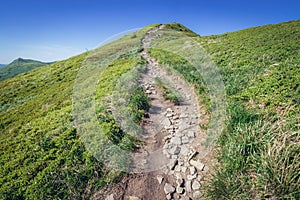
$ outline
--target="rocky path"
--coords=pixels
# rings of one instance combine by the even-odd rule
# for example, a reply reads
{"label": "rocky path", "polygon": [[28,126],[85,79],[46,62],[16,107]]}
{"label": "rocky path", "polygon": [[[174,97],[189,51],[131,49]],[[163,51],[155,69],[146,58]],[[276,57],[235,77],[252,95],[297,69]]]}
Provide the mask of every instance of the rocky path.
{"label": "rocky path", "polygon": [[[147,49],[155,38],[159,37],[158,31],[160,27],[151,30],[145,35],[142,41],[143,49],[141,55],[147,62],[147,72],[143,74],[140,82],[151,99],[151,108],[149,114],[149,118],[145,119],[143,126],[145,134],[140,138],[145,142],[139,152],[142,158],[136,159],[142,170],[149,171],[137,174],[131,174],[125,177],[116,185],[111,188],[107,188],[102,192],[96,194],[94,199],[100,199],[111,200],[116,199],[147,200],[180,199],[184,200],[193,199],[199,199],[202,195],[199,189],[203,183],[205,175],[210,168],[198,159],[198,152],[201,152],[200,143],[205,139],[205,135],[200,129],[199,123],[203,123],[207,119],[202,110],[198,104],[198,100],[193,88],[189,85],[177,74],[168,74],[164,68],[147,53]],[[163,98],[161,90],[155,85],[154,81],[156,77],[166,80],[174,88],[179,91],[182,98],[179,105],[175,105]],[[157,153],[152,152],[161,152],[161,154]],[[156,155],[151,157],[151,154]]]}

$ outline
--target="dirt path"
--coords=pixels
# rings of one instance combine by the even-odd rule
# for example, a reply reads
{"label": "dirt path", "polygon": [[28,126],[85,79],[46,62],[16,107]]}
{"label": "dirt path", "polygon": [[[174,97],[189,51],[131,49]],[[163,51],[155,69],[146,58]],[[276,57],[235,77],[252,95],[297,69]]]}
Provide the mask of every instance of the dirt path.
{"label": "dirt path", "polygon": [[[201,197],[201,193],[199,189],[202,184],[204,179],[204,175],[208,170],[207,166],[197,159],[197,152],[201,151],[200,143],[205,139],[205,135],[200,129],[199,124],[200,120],[204,121],[208,119],[198,104],[198,99],[193,88],[189,85],[177,74],[168,74],[165,69],[161,66],[147,53],[147,49],[155,38],[159,37],[158,31],[161,27],[150,30],[144,37],[142,43],[144,49],[141,53],[142,57],[147,60],[147,72],[142,75],[141,84],[144,88],[151,99],[151,107],[149,113],[149,117],[144,120],[143,128],[145,133],[142,137],[144,144],[139,151],[139,158],[135,159],[141,170],[141,173],[134,173],[126,175],[120,182],[112,186],[109,186],[95,194],[93,199],[117,200],[121,199],[142,200],[185,199],[197,199]],[[182,97],[180,104],[176,106],[163,98],[162,91],[155,85],[154,80],[157,77],[167,81],[172,87],[177,89]]]}

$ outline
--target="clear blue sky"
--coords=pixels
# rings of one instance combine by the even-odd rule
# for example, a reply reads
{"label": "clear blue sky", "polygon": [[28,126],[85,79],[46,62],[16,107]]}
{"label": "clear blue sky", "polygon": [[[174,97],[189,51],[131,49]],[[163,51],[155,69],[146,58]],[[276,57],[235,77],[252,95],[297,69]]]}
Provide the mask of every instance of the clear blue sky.
{"label": "clear blue sky", "polygon": [[1,0],[0,5],[0,63],[8,63],[17,57],[30,58],[45,61],[61,60],[66,58],[96,47],[99,43],[112,35],[120,32],[154,23],[179,22],[201,35],[208,35],[234,31],[250,27],[293,20],[300,19],[300,0],[282,0],[278,1],[274,0],[259,0],[239,1],[227,0],[222,1],[214,0],[209,1],[195,0],[117,0],[23,0]]}

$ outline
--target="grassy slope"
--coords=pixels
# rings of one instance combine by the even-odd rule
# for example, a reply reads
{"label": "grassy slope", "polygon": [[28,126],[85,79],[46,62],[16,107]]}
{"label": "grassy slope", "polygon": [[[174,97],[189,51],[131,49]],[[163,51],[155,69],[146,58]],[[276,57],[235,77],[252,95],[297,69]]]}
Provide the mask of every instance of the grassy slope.
{"label": "grassy slope", "polygon": [[211,186],[211,194],[213,198],[263,198],[272,197],[285,198],[289,197],[299,199],[300,195],[299,189],[300,179],[299,171],[300,167],[299,161],[300,155],[299,139],[300,87],[300,20],[280,24],[258,27],[216,36],[203,37],[198,40],[211,55],[222,71],[225,83],[228,101],[228,112],[230,116],[227,129],[220,140],[220,168]]}
{"label": "grassy slope", "polygon": [[[0,199],[80,199],[84,196],[89,196],[90,193],[110,181],[114,178],[113,172],[107,170],[87,151],[81,142],[74,126],[72,112],[72,101],[73,85],[79,69],[82,63],[86,58],[87,54],[82,54],[72,58],[49,65],[4,81],[0,82],[0,186]],[[106,51],[104,46],[97,51],[105,51],[109,55],[122,48],[122,41],[129,41],[134,40],[139,42],[142,36],[151,26],[149,26],[138,32],[133,38],[125,37],[120,40],[121,44],[116,43],[117,48],[111,48],[111,51]],[[131,67],[132,69],[136,62],[131,61],[126,65],[117,67],[117,70],[126,70]],[[105,46],[108,48],[115,44],[109,44]]]}
{"label": "grassy slope", "polygon": [[50,63],[46,63],[38,61],[28,59],[24,59],[18,58],[11,63],[0,69],[0,81],[10,78],[22,73],[28,72],[39,67],[49,64]]}

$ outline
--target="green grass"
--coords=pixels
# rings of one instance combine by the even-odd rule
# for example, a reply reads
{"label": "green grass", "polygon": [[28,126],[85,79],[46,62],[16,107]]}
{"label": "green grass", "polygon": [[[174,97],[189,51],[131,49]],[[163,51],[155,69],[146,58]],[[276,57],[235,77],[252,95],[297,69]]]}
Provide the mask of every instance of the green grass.
{"label": "green grass", "polygon": [[[98,54],[104,57],[115,54],[120,49],[124,48],[130,44],[134,46],[140,43],[141,38],[146,31],[153,26],[149,26],[135,33],[136,37],[131,39],[132,35],[128,35],[117,41],[97,49],[89,54],[85,53],[66,60],[57,62],[0,82],[0,199],[78,199],[87,198],[96,190],[113,181],[120,173],[105,167],[87,150],[79,136],[72,113],[72,96],[76,77],[86,59],[99,59]],[[119,64],[124,72],[135,67],[138,58],[129,58],[125,58],[127,65]],[[125,136],[123,140],[123,148],[129,148],[134,138]],[[109,82],[112,87],[114,82]],[[118,64],[118,59],[114,64]]]}
{"label": "green grass", "polygon": [[11,78],[19,74],[23,73],[28,72],[42,66],[44,66],[52,63],[46,63],[38,61],[27,59],[18,58],[11,63],[5,66],[0,68],[0,81],[2,81],[6,79]]}
{"label": "green grass", "polygon": [[[113,61],[101,75],[99,79],[99,83],[97,86],[96,101],[98,105],[96,108],[99,121],[101,126],[105,133],[108,137],[114,144],[118,144],[123,148],[128,150],[132,150],[136,149],[136,145],[133,143],[138,142],[138,139],[126,133],[118,124],[111,110],[112,107],[114,106],[112,102],[111,97],[116,89],[118,81],[125,76],[130,77],[131,80],[126,81],[134,81],[132,88],[127,88],[130,92],[128,93],[129,97],[123,106],[129,109],[129,114],[133,121],[137,124],[143,119],[144,113],[148,111],[150,107],[150,101],[142,87],[138,85],[137,79],[140,78],[139,75],[138,70],[145,66],[145,61],[139,56],[135,53],[136,54],[126,55],[121,57]],[[120,107],[119,109],[123,111]]]}
{"label": "green grass", "polygon": [[225,83],[228,101],[228,125],[227,129],[219,140],[220,149],[217,153],[219,161],[215,176],[209,184],[209,197],[216,199],[232,199],[277,198],[281,199],[286,198],[299,199],[300,195],[299,189],[300,179],[298,158],[300,154],[299,141],[299,103],[300,95],[299,91],[300,73],[299,69],[300,57],[300,43],[299,38],[300,20],[280,24],[253,28],[226,34],[199,38],[199,41],[211,55],[222,71]]}

